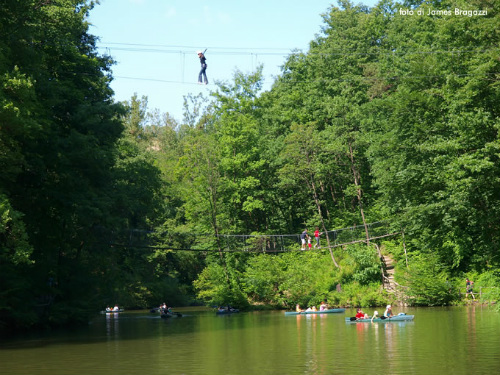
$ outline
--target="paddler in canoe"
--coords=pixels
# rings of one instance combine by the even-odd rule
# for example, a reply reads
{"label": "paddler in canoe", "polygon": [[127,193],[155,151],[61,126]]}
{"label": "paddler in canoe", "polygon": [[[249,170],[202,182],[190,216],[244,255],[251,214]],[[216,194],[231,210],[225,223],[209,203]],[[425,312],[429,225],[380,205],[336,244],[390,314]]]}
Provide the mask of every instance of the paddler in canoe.
{"label": "paddler in canoe", "polygon": [[355,316],[356,320],[363,319],[369,319],[369,315],[364,313],[361,309],[362,308],[358,308],[357,311],[356,315]]}
{"label": "paddler in canoe", "polygon": [[385,318],[389,318],[395,315],[393,314],[391,305],[387,305],[386,308],[385,313],[384,311],[384,316]]}
{"label": "paddler in canoe", "polygon": [[355,316],[354,317],[346,318],[349,319],[351,321],[364,320],[369,319],[373,322],[374,319],[379,318],[380,318],[378,315],[378,311],[375,311],[373,317],[369,318],[371,317],[366,313],[363,312],[361,308],[357,308],[357,312]]}

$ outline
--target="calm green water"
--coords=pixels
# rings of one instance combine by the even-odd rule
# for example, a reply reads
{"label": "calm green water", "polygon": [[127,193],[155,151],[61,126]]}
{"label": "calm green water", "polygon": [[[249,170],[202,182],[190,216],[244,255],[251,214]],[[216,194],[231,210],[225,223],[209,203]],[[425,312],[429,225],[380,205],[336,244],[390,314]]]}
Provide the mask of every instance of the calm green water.
{"label": "calm green water", "polygon": [[84,329],[48,334],[41,337],[29,337],[0,341],[0,373],[5,375],[28,374],[32,375],[45,374],[55,375],[82,374],[148,374],[338,374],[346,375],[359,374],[419,374],[426,375],[451,374],[455,375],[496,374],[500,371],[500,315],[489,308],[478,307],[405,309],[406,313],[415,315],[415,321],[367,324],[345,324],[345,317],[353,315],[354,310],[347,310],[345,314],[336,314],[309,316],[284,316],[283,311],[242,313],[226,316],[216,316],[214,312],[187,312],[185,317],[165,320],[146,312],[123,313],[116,317],[98,316]]}

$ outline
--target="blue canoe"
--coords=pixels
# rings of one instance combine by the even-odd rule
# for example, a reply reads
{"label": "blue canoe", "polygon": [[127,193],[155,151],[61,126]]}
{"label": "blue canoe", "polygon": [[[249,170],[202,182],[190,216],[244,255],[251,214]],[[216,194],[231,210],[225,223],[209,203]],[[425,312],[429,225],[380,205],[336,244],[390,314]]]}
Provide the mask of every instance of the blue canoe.
{"label": "blue canoe", "polygon": [[231,309],[218,309],[216,312],[217,315],[224,315],[236,313],[239,313],[239,309],[229,308]]}
{"label": "blue canoe", "polygon": [[[400,315],[396,315],[389,318],[383,318],[381,317],[373,319],[373,322],[378,322],[383,323],[381,322],[403,321],[407,321],[412,320],[414,319],[414,315],[410,315],[402,314]],[[367,319],[360,319],[356,320],[355,318],[347,317],[349,318],[345,318],[347,324],[348,323],[368,323],[372,322],[371,318]]]}
{"label": "blue canoe", "polygon": [[322,314],[341,313],[345,312],[345,308],[336,308],[334,309],[329,309],[321,311],[305,311],[301,312],[291,311],[287,311],[285,312],[285,316],[296,315],[303,315]]}
{"label": "blue canoe", "polygon": [[124,312],[124,309],[121,309],[117,310],[105,310],[101,311],[101,314],[113,314],[120,313]]}

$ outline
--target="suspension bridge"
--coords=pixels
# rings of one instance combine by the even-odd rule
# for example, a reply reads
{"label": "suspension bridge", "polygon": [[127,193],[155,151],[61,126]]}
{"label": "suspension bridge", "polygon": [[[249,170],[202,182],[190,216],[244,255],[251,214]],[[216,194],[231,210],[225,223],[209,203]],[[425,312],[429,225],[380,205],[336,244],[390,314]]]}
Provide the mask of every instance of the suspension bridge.
{"label": "suspension bridge", "polygon": [[[260,253],[279,253],[297,251],[301,251],[301,245],[300,234],[218,234],[168,233],[157,233],[141,230],[132,230],[129,234],[127,241],[115,241],[110,238],[107,242],[113,247],[152,248],[179,251],[202,251]],[[320,243],[321,249],[329,249],[357,243],[365,243],[378,239],[393,236],[400,233],[392,231],[388,222],[376,222],[364,225],[356,225],[351,227],[332,230],[322,233]]]}

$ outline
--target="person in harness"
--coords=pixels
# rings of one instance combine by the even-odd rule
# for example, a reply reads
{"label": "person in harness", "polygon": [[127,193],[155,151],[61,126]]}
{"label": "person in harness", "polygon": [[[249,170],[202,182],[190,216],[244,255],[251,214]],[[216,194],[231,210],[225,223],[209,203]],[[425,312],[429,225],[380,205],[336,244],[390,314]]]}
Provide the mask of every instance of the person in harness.
{"label": "person in harness", "polygon": [[[208,81],[206,73],[207,66],[206,62],[206,58],[204,54],[206,52],[206,48],[205,51],[198,51],[197,54],[200,60],[201,66],[201,68],[198,79],[198,84],[208,84]],[[204,81],[201,80],[204,79]]]}

